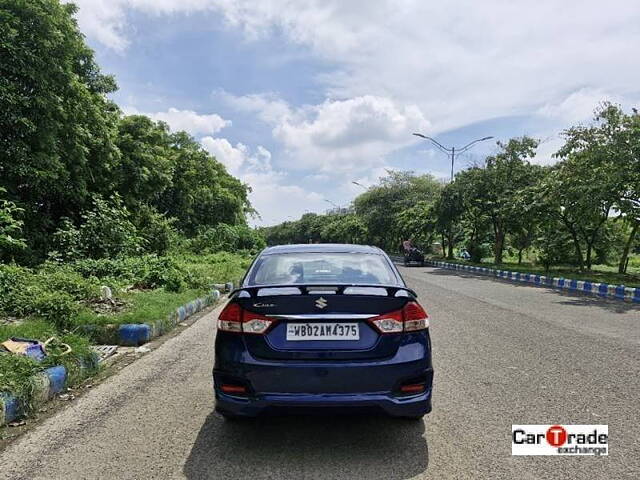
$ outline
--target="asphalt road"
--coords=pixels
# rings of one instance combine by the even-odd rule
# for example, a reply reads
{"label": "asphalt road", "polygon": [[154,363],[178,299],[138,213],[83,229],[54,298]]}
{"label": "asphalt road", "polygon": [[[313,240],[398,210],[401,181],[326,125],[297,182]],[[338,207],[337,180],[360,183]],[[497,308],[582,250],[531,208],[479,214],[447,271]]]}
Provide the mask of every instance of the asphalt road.
{"label": "asphalt road", "polygon": [[[640,478],[640,309],[623,303],[568,296],[547,289],[516,285],[473,275],[431,268],[401,269],[430,314],[436,372],[434,410],[422,423],[378,417],[311,417],[275,418],[229,424],[213,412],[210,375],[215,315],[209,315],[97,387],[0,453],[0,478],[115,478],[344,479],[470,478],[477,479],[598,478],[607,479]],[[550,423],[609,424],[610,453],[608,457],[511,457],[510,450],[511,424],[545,424]]]}

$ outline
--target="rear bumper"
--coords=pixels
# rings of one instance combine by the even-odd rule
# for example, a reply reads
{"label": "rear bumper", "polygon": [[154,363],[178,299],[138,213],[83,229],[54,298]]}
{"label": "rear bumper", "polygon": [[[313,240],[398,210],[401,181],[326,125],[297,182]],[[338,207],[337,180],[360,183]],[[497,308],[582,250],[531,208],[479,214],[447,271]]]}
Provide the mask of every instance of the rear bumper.
{"label": "rear bumper", "polygon": [[421,394],[408,397],[395,397],[391,395],[374,393],[370,394],[268,394],[245,398],[236,397],[224,394],[216,390],[216,410],[230,415],[251,417],[260,415],[279,414],[308,414],[331,413],[341,414],[366,413],[382,413],[393,416],[404,417],[415,417],[425,415],[431,411],[431,388]]}
{"label": "rear bumper", "polygon": [[[433,375],[429,336],[427,331],[407,335],[393,356],[380,359],[313,361],[275,360],[256,358],[250,354],[239,336],[219,336],[216,343],[214,378],[214,386],[217,410],[231,415],[246,416],[274,413],[353,413],[357,411],[384,413],[395,416],[420,416],[430,412]],[[247,387],[248,393],[245,397],[221,392],[220,387],[223,383],[237,384]],[[407,383],[424,383],[426,389],[419,394],[405,395],[399,393],[400,386]]]}

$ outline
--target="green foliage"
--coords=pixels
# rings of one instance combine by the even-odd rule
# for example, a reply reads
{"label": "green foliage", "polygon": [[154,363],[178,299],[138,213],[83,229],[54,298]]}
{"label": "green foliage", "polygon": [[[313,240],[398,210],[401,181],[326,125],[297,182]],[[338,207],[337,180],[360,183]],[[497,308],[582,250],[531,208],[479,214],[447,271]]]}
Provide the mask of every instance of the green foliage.
{"label": "green foliage", "polygon": [[78,303],[69,295],[63,292],[49,291],[40,292],[32,301],[33,314],[42,318],[53,324],[61,330],[67,328],[70,324],[72,319],[80,310]]}
{"label": "green foliage", "polygon": [[160,122],[155,122],[149,118],[141,115],[124,116],[118,124],[118,132],[116,144],[121,154],[121,159],[114,171],[116,189],[120,194],[129,208],[134,209],[140,204],[147,204],[155,202],[165,190],[171,186],[174,171],[176,167],[172,150],[168,124]]}
{"label": "green foliage", "polygon": [[73,270],[67,265],[63,265],[51,263],[46,263],[37,272],[35,276],[35,281],[53,291],[63,292],[74,300],[79,301],[89,300],[98,297],[100,293],[100,282],[94,277],[84,278],[78,273]]}
{"label": "green foliage", "polygon": [[102,258],[134,254],[140,250],[142,241],[138,235],[136,228],[130,219],[131,215],[123,204],[119,196],[115,195],[108,202],[96,196],[93,201],[93,207],[81,214],[81,222],[79,227],[74,226],[68,219],[64,221],[62,226],[54,234],[54,241],[58,252],[58,256],[66,260],[71,260],[79,258]]}
{"label": "green foliage", "polygon": [[413,206],[409,207],[397,214],[396,221],[397,227],[401,238],[406,239],[411,239],[413,244],[421,246],[427,250],[433,241],[436,233],[435,226],[437,222],[437,213],[435,212],[436,206],[426,201],[419,201]]}
{"label": "green foliage", "polygon": [[320,234],[321,241],[331,243],[362,243],[366,240],[368,233],[366,226],[363,221],[354,214],[339,214],[327,216],[327,222],[321,227]]}
{"label": "green foliage", "polygon": [[24,209],[24,236],[32,249],[45,249],[49,235],[61,217],[72,217],[90,201],[91,192],[104,191],[108,186],[109,173],[118,153],[113,147],[114,126],[118,111],[105,95],[116,88],[113,78],[102,75],[73,18],[76,7],[71,4],[62,5],[58,0],[2,0],[0,4],[0,130],[0,186],[4,187],[17,206]]}
{"label": "green foliage", "polygon": [[243,184],[236,178],[228,174],[224,166],[204,150],[200,144],[185,132],[178,132],[171,135],[171,146],[174,164],[172,181],[170,186],[164,190],[153,205],[161,212],[167,212],[168,217],[177,218],[177,227],[188,236],[195,236],[202,228],[213,227],[221,223],[229,225],[245,225],[245,215],[254,212],[248,200],[249,187]]}
{"label": "green foliage", "polygon": [[[0,255],[4,252],[8,253],[14,250],[24,249],[26,245],[23,238],[21,238],[23,222],[17,218],[24,210],[19,208],[15,204],[15,203],[4,199],[0,199]],[[0,194],[5,194],[6,190],[0,186]]]}
{"label": "green foliage", "polygon": [[263,236],[255,230],[245,225],[230,225],[221,223],[213,227],[201,229],[196,237],[187,242],[187,247],[190,252],[204,254],[225,251],[236,251],[245,250],[253,252],[257,252],[265,247],[265,242]]}
{"label": "green foliage", "polygon": [[[95,357],[90,348],[90,344],[87,338],[74,334],[57,335],[55,331],[47,321],[27,321],[17,326],[0,326],[0,343],[11,337],[27,338],[43,342],[52,337],[57,336],[46,348],[47,356],[41,363],[25,356],[6,354],[0,354],[0,392],[10,392],[17,397],[26,408],[26,414],[34,408],[33,395],[37,381],[34,376],[50,366],[64,365],[67,371],[67,385],[73,386],[95,372],[97,368]],[[71,353],[64,353],[68,350],[64,344],[68,345],[71,349]]]}
{"label": "green foliage", "polygon": [[442,240],[441,245],[444,253],[445,243],[445,239],[448,246],[447,258],[453,258],[453,248],[456,242],[462,238],[463,232],[461,221],[462,216],[465,212],[464,207],[465,192],[460,187],[461,181],[450,183],[443,188],[440,194],[434,203],[432,210],[433,233],[439,233]]}
{"label": "green foliage", "polygon": [[542,222],[537,230],[537,235],[532,242],[536,249],[536,261],[545,267],[545,271],[548,271],[552,265],[566,264],[571,264],[575,262],[572,241],[570,234],[563,229],[560,221],[551,217]]}
{"label": "green foliage", "polygon": [[366,227],[368,232],[370,241],[384,248],[396,250],[402,241],[398,220],[400,214],[421,201],[433,204],[443,186],[430,175],[417,176],[412,172],[399,172],[391,171],[388,176],[380,179],[380,184],[369,189],[355,199],[354,204],[356,212]]}
{"label": "green foliage", "polygon": [[144,250],[149,253],[163,255],[176,246],[179,240],[180,236],[175,226],[177,220],[174,218],[169,218],[157,212],[154,208],[147,205],[140,205],[135,213],[134,222],[138,231]]}
{"label": "green foliage", "polygon": [[187,275],[186,271],[173,259],[169,257],[148,257],[150,261],[145,266],[147,267],[144,274],[134,286],[138,288],[149,289],[153,289],[163,287],[168,291],[179,292],[185,288]]}
{"label": "green foliage", "polygon": [[0,354],[0,392],[11,392],[21,402],[29,407],[30,403],[29,399],[33,393],[35,385],[33,375],[43,370],[43,365],[28,357],[24,356],[4,354]]}
{"label": "green foliage", "polygon": [[0,187],[0,194],[8,198],[0,200],[0,261],[13,258],[24,264],[37,264],[47,257],[70,260],[86,257],[95,258],[134,254],[141,250],[161,254],[168,252],[176,242],[176,232],[192,237],[204,228],[215,227],[220,223],[244,227],[247,215],[254,213],[247,196],[250,188],[234,177],[194,139],[184,132],[171,133],[167,125],[140,115],[122,116],[118,108],[106,95],[117,88],[113,78],[102,74],[73,17],[77,7],[55,0],[0,0]]}
{"label": "green foliage", "polygon": [[537,169],[529,163],[528,159],[534,156],[539,141],[526,137],[510,139],[507,143],[497,142],[500,150],[497,154],[486,159],[485,167],[479,170],[480,175],[476,177],[479,183],[475,189],[476,194],[471,201],[481,211],[488,220],[492,227],[495,260],[496,264],[501,264],[507,234],[517,229],[521,214],[517,208],[513,208],[513,201],[522,190],[534,184],[537,180]]}
{"label": "green foliage", "polygon": [[87,280],[65,267],[56,268],[50,265],[38,271],[12,265],[0,265],[0,311],[12,316],[23,317],[32,315],[41,317],[62,328],[68,325],[69,321],[80,309],[80,302],[86,301],[96,297],[99,292],[99,286],[94,278]]}

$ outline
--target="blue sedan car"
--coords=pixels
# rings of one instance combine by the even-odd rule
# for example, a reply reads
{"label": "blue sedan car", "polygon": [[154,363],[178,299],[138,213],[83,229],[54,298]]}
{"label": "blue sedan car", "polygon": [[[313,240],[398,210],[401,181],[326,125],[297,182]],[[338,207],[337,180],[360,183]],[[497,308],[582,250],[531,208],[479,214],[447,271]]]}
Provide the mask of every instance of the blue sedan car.
{"label": "blue sedan car", "polygon": [[387,255],[376,247],[341,244],[307,244],[270,247],[261,252],[249,268],[239,288],[234,291],[218,318],[213,375],[217,411],[227,418],[250,417],[265,414],[382,412],[393,416],[419,418],[430,412],[433,374],[428,316]]}

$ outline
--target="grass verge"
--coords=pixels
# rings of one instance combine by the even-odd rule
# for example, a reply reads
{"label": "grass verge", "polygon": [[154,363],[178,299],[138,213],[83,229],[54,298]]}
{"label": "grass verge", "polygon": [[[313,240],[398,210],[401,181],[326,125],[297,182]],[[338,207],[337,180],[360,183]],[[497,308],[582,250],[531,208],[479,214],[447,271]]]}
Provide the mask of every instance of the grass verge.
{"label": "grass verge", "polygon": [[614,267],[595,265],[591,271],[581,272],[574,267],[564,266],[554,266],[547,270],[542,267],[529,264],[503,263],[499,265],[491,262],[484,262],[478,263],[457,259],[450,259],[439,257],[431,257],[429,260],[460,264],[471,265],[483,267],[518,272],[529,273],[557,277],[561,277],[580,280],[617,285],[624,285],[628,287],[640,287],[640,274],[633,273],[629,274],[620,274],[614,271]]}
{"label": "grass verge", "polygon": [[[210,292],[213,284],[237,280],[251,261],[248,256],[223,252],[199,256],[187,254],[175,254],[166,257],[146,256],[116,259],[86,260],[66,264],[48,263],[36,269],[0,264],[0,344],[11,336],[44,342],[51,337],[57,338],[47,349],[47,357],[41,362],[19,355],[0,353],[0,392],[8,392],[20,399],[26,414],[31,413],[34,375],[52,366],[63,365],[67,368],[67,386],[73,387],[95,373],[97,368],[91,346],[93,335],[83,327],[127,324],[132,323],[151,323],[165,319],[180,306]],[[113,303],[100,299],[101,285],[109,286],[113,292]],[[66,354],[62,343],[71,346],[71,352]]]}

